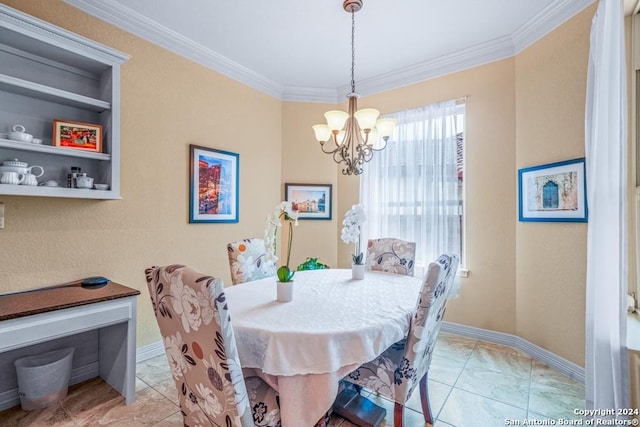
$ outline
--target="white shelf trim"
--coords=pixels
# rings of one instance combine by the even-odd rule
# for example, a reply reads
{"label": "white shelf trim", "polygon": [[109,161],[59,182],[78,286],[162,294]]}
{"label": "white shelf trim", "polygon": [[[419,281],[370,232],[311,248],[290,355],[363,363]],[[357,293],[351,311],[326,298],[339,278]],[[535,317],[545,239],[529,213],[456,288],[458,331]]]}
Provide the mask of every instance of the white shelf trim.
{"label": "white shelf trim", "polygon": [[23,13],[6,5],[0,4],[0,21],[8,28],[36,39],[47,39],[50,44],[63,48],[83,56],[89,57],[104,64],[119,65],[128,60],[129,56],[112,48],[93,41],[64,29],[53,25],[45,21]]}
{"label": "white shelf trim", "polygon": [[81,189],[62,187],[32,186],[4,184],[0,184],[0,195],[32,196],[68,198],[94,199],[99,200],[112,200],[121,199],[120,195],[110,190],[105,190]]}
{"label": "white shelf trim", "polygon": [[58,155],[69,157],[73,157],[91,159],[103,161],[111,161],[111,155],[103,153],[84,151],[68,148],[54,147],[54,146],[20,142],[4,139],[0,139],[0,148],[5,148],[23,151],[27,151]]}
{"label": "white shelf trim", "polygon": [[111,109],[111,103],[55,88],[10,76],[4,74],[0,74],[0,89],[15,93],[68,105],[80,107],[92,110],[98,112],[106,111]]}

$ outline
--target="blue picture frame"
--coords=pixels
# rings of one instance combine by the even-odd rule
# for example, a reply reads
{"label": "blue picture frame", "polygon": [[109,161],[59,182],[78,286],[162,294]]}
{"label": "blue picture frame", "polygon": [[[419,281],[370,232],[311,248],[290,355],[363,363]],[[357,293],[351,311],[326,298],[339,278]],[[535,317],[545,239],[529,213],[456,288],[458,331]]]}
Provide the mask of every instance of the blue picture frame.
{"label": "blue picture frame", "polygon": [[239,154],[190,144],[190,186],[189,209],[189,223],[239,223]]}
{"label": "blue picture frame", "polygon": [[588,211],[586,191],[586,180],[585,157],[526,168],[518,169],[518,187],[519,221],[524,222],[588,222]]}

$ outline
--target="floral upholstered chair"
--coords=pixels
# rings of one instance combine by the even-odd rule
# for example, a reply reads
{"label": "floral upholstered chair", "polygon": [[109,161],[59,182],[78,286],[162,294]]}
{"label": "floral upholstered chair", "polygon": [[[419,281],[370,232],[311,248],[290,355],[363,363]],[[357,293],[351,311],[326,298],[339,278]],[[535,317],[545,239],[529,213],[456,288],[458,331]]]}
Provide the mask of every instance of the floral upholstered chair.
{"label": "floral upholstered chair", "polygon": [[146,278],[154,311],[163,339],[168,360],[177,390],[185,426],[280,426],[279,408],[275,391],[257,377],[243,378],[222,281],[216,278],[203,275],[188,267],[181,265],[171,265],[164,267],[153,267],[146,270]]}
{"label": "floral upholstered chair", "polygon": [[414,274],[415,256],[415,252],[416,246],[415,242],[410,242],[394,238],[382,238],[378,239],[371,239],[368,241],[367,254],[367,258],[365,266],[367,270],[376,270],[411,276]]}
{"label": "floral upholstered chair", "polygon": [[233,285],[276,275],[276,267],[274,263],[266,260],[266,251],[264,239],[252,238],[229,243],[227,247],[232,280]]}
{"label": "floral upholstered chair", "polygon": [[394,416],[394,426],[403,427],[404,405],[410,397],[415,387],[419,382],[423,413],[426,422],[433,424],[427,389],[427,376],[435,344],[445,312],[446,303],[450,293],[458,264],[458,259],[456,255],[443,254],[435,261],[429,264],[425,278],[411,322],[408,336],[390,347],[374,360],[363,365],[343,379],[358,386],[365,387],[395,401]]}

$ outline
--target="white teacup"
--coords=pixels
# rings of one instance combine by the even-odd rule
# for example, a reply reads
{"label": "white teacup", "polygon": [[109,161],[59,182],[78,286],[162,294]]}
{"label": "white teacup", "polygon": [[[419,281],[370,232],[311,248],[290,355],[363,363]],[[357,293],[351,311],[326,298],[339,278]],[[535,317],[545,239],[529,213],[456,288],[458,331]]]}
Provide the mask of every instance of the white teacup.
{"label": "white teacup", "polygon": [[20,184],[24,185],[35,186],[39,185],[37,180],[36,175],[35,175],[31,173],[28,173],[24,175],[24,179],[22,183]]}
{"label": "white teacup", "polygon": [[89,189],[93,187],[93,184],[94,178],[85,176],[79,176],[77,177],[76,178],[76,187],[78,188]]}

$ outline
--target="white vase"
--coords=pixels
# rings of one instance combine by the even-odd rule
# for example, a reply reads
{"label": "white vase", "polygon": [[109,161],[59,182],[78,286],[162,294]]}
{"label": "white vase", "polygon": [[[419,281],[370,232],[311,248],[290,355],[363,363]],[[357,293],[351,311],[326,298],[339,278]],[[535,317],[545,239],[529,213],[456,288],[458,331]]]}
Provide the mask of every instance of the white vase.
{"label": "white vase", "polygon": [[293,297],[293,281],[285,282],[277,281],[277,301],[282,302],[288,302],[292,301]]}
{"label": "white vase", "polygon": [[352,264],[352,278],[357,280],[361,280],[365,278],[364,277],[365,268],[364,264]]}

